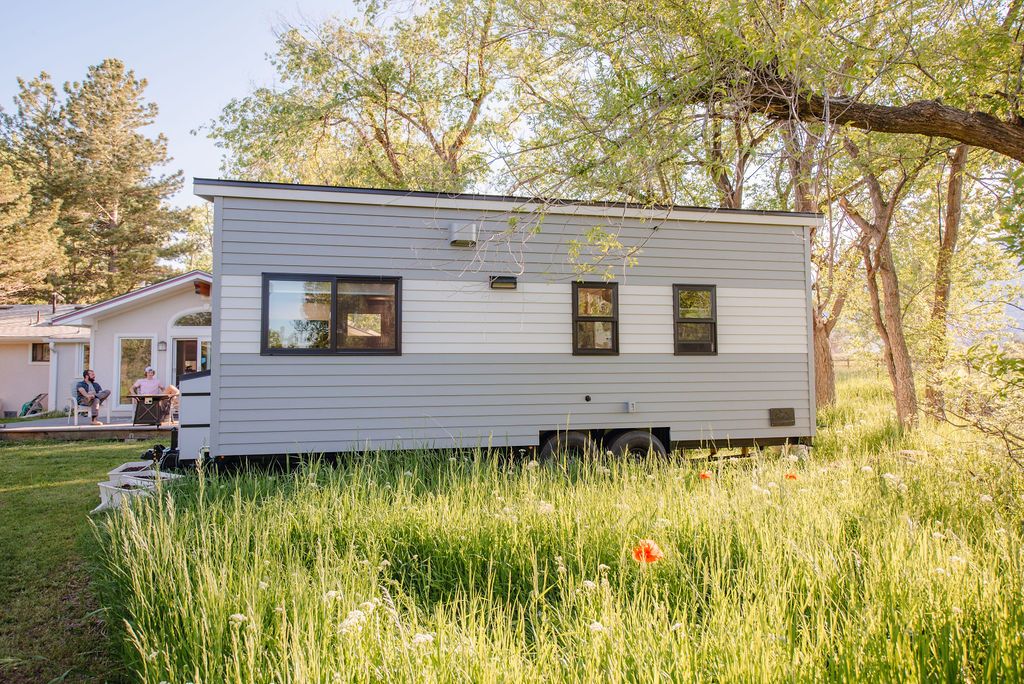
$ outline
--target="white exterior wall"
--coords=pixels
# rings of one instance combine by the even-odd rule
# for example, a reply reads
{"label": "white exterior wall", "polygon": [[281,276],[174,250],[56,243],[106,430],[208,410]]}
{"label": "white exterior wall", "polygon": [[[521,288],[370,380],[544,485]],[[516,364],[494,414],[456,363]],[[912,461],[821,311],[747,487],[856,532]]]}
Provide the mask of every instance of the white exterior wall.
{"label": "white exterior wall", "polygon": [[[119,339],[125,337],[144,337],[150,339],[157,377],[166,384],[173,379],[173,337],[210,337],[210,327],[182,329],[180,335],[171,329],[171,323],[184,313],[209,307],[209,300],[194,293],[194,285],[190,282],[160,298],[148,298],[135,307],[118,310],[101,318],[92,326],[91,345],[91,365],[96,374],[97,380],[103,388],[111,390],[112,396],[118,395],[118,361]],[[113,404],[113,410],[121,414],[131,411],[131,406]],[[158,344],[161,340],[167,344],[166,351],[158,351]]]}
{"label": "white exterior wall", "polygon": [[32,399],[38,394],[48,392],[49,380],[49,363],[30,363],[31,342],[18,342],[14,343],[0,343],[0,412],[18,412],[22,404]]}
{"label": "white exterior wall", "polygon": [[[571,347],[571,326],[566,323],[571,307],[571,283],[520,283],[515,291],[491,290],[487,283],[402,279],[402,354],[559,354]],[[759,289],[718,287],[717,296],[719,353],[802,354],[807,350],[806,293],[803,289]],[[673,354],[672,290],[670,286],[635,285],[619,284],[620,336],[620,356],[635,354]],[[262,282],[259,276],[223,276],[221,286],[221,353],[260,354],[261,294]]]}

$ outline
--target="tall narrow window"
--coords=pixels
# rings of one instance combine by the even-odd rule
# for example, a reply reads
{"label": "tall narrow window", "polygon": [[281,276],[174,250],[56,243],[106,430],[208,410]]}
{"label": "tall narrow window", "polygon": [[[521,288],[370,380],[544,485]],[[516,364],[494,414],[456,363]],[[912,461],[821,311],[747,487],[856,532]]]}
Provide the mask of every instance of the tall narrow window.
{"label": "tall narrow window", "polygon": [[350,354],[355,355],[400,354],[401,330],[400,313],[401,279],[385,277],[264,275],[263,334],[262,354]]}
{"label": "tall narrow window", "polygon": [[617,283],[573,283],[572,297],[573,349],[574,355],[615,355],[619,354],[618,335],[618,308]]}
{"label": "tall narrow window", "polygon": [[131,386],[139,379],[145,377],[145,368],[153,364],[152,351],[153,347],[152,338],[148,337],[132,338],[119,338],[119,371],[118,375],[119,401],[121,405],[131,404],[129,395]]}
{"label": "tall narrow window", "polygon": [[714,285],[682,285],[674,285],[674,335],[676,355],[711,355],[717,353],[717,327],[716,290]]}

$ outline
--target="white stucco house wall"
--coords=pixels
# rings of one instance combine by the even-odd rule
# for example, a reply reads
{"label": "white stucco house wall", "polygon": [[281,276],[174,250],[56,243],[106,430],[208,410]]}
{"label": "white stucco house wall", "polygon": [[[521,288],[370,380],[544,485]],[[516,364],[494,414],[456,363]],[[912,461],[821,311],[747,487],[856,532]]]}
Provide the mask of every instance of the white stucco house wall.
{"label": "white stucco house wall", "polygon": [[[131,412],[132,406],[126,395],[132,383],[142,375],[144,367],[152,364],[163,383],[175,383],[179,374],[208,369],[211,356],[210,298],[211,274],[203,271],[192,271],[92,305],[48,307],[15,305],[8,310],[13,321],[15,311],[34,316],[29,308],[49,311],[30,322],[21,314],[21,325],[4,326],[4,311],[0,309],[0,398],[4,412],[18,411],[23,403],[44,392],[48,394],[47,410],[63,410],[71,400],[72,388],[87,367],[93,369],[101,386],[112,391],[112,412],[123,415]],[[29,363],[34,343],[36,360],[45,355],[40,344],[48,347],[48,360]]]}

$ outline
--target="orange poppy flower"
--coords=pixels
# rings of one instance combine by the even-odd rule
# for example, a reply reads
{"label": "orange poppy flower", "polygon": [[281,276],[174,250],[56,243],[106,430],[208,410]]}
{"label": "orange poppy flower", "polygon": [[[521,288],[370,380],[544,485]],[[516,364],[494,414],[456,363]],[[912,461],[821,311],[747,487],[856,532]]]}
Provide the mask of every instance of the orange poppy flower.
{"label": "orange poppy flower", "polygon": [[706,471],[701,471],[698,476],[700,480],[709,480],[713,478],[712,474]]}
{"label": "orange poppy flower", "polygon": [[652,540],[641,540],[637,546],[633,548],[632,552],[635,560],[640,563],[653,563],[664,558],[664,554],[657,544]]}
{"label": "orange poppy flower", "polygon": [[784,475],[784,479],[794,481],[798,479],[798,478],[797,474],[793,473],[787,473]]}

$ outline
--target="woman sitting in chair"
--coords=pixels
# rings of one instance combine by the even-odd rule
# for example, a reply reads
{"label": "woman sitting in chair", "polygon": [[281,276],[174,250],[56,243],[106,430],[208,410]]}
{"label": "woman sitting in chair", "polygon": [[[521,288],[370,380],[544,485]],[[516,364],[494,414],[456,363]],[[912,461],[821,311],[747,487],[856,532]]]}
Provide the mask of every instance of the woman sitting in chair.
{"label": "woman sitting in chair", "polygon": [[156,378],[155,368],[148,366],[145,369],[145,377],[138,380],[132,385],[130,390],[132,394],[153,396],[160,395],[166,395],[168,399],[161,399],[161,422],[166,421],[169,417],[172,401],[176,400],[179,391],[172,385],[166,386]]}

